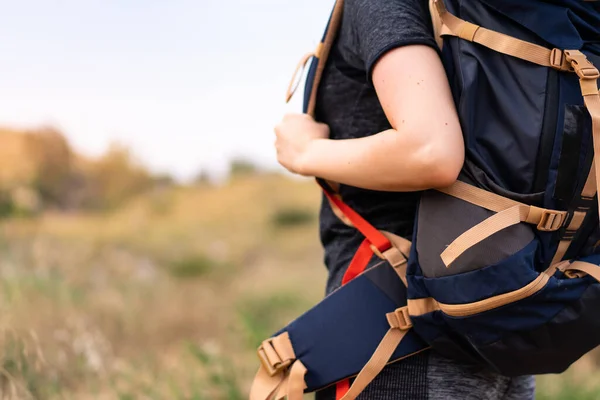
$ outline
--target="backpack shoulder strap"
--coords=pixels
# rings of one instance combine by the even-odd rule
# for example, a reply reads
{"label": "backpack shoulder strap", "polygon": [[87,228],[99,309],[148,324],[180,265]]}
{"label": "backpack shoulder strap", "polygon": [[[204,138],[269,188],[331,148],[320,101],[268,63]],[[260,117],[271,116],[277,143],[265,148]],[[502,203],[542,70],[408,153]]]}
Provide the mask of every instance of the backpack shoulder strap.
{"label": "backpack shoulder strap", "polygon": [[307,53],[300,61],[291,79],[286,95],[286,102],[290,101],[299,86],[304,70],[309,61],[316,63],[316,67],[314,77],[312,81],[312,88],[306,113],[314,117],[317,93],[318,88],[324,71],[327,60],[341,24],[343,15],[344,0],[337,0],[335,4],[324,35],[321,41],[313,52]]}
{"label": "backpack shoulder strap", "polygon": [[439,48],[442,49],[443,47],[443,39],[441,33],[443,24],[440,15],[437,10],[434,0],[429,0],[429,9],[431,17],[434,37]]}

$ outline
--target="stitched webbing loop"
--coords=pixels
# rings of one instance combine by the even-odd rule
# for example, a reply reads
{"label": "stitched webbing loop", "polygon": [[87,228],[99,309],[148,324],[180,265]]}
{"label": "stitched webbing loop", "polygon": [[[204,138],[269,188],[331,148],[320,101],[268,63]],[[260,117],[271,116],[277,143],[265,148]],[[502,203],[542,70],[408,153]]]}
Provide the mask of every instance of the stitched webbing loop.
{"label": "stitched webbing loop", "polygon": [[292,362],[296,358],[289,338],[289,334],[286,332],[277,337],[265,340],[258,348],[257,353],[262,366],[268,374],[272,377],[286,369]]}

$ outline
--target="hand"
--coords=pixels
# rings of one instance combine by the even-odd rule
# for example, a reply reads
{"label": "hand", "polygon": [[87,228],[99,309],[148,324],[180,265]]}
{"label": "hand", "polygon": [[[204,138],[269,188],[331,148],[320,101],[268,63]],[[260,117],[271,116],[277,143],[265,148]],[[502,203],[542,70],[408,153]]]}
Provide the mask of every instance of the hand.
{"label": "hand", "polygon": [[305,169],[302,161],[311,143],[316,140],[325,139],[329,138],[329,127],[324,124],[316,122],[313,118],[306,114],[287,114],[279,124],[275,127],[276,139],[275,146],[279,163],[292,173],[296,173],[302,175]]}

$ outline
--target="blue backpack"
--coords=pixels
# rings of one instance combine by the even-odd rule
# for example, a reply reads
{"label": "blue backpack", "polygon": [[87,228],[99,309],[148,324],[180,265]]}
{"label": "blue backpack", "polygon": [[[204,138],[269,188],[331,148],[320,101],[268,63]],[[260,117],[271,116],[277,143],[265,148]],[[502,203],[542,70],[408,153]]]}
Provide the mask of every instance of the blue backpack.
{"label": "blue backpack", "polygon": [[[600,95],[598,86],[600,59],[600,5],[596,1],[570,0],[430,0],[435,32],[461,123],[467,154],[458,182],[448,188],[422,192],[412,242],[378,230],[347,206],[335,191],[337,185],[319,180],[334,211],[344,222],[357,228],[365,237],[347,271],[342,287],[262,344],[258,351],[261,364],[250,394],[251,400],[302,399],[302,394],[337,384],[337,399],[355,399],[386,365],[431,348],[446,356],[491,369],[505,376],[558,373],[600,344],[600,238],[597,189],[600,180],[600,110]],[[313,115],[320,81],[340,23],[344,1],[337,1],[322,41],[313,54],[306,56],[300,66],[312,59],[306,83],[304,111]],[[380,257],[382,262],[364,271],[373,255]],[[288,99],[295,90],[289,87]]]}

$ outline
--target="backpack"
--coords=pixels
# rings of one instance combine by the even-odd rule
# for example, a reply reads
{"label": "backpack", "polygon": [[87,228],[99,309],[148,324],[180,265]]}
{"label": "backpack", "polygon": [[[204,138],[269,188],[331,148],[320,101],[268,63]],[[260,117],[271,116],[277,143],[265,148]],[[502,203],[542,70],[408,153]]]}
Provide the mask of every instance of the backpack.
{"label": "backpack", "polygon": [[[600,3],[580,0],[431,0],[430,7],[442,58],[455,101],[465,141],[465,163],[458,181],[448,188],[422,192],[411,243],[372,226],[343,202],[332,183],[318,180],[337,216],[366,236],[344,276],[344,286],[262,344],[258,351],[261,364],[249,396],[253,400],[277,398],[302,399],[302,393],[337,384],[337,399],[354,399],[386,365],[430,348],[446,356],[475,365],[484,366],[506,376],[559,373],[600,343],[600,234],[597,188],[600,183],[600,139],[600,94],[598,86],[600,59]],[[343,13],[343,1],[337,0],[322,42],[313,54],[305,57],[299,68],[313,59],[307,76],[304,111],[314,115],[317,89]],[[383,262],[364,272],[373,254]],[[291,84],[287,98],[295,92]],[[351,385],[346,378],[356,377]]]}

